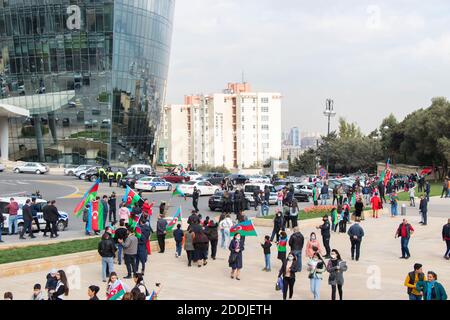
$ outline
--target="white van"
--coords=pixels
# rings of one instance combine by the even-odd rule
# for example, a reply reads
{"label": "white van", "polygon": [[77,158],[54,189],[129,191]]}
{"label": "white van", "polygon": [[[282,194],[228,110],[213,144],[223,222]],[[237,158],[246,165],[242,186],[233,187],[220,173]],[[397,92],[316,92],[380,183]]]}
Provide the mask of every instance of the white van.
{"label": "white van", "polygon": [[269,204],[273,205],[278,203],[277,202],[277,192],[275,188],[272,184],[259,184],[249,183],[244,185],[244,193],[247,200],[253,205],[254,200],[253,195],[253,194],[255,190],[262,191],[264,192],[266,186],[270,188],[270,193]]}
{"label": "white van", "polygon": [[132,165],[131,167],[127,169],[127,174],[138,174],[142,172],[145,174],[149,175],[153,173],[153,169],[152,166],[148,165],[140,164],[135,164],[137,165]]}

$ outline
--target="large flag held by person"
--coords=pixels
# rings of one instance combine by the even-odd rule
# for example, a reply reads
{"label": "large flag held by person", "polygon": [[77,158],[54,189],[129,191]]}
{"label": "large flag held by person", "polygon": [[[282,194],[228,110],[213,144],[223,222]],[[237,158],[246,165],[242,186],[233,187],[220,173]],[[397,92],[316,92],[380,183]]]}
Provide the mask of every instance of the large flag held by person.
{"label": "large flag held by person", "polygon": [[112,288],[107,296],[107,300],[121,300],[121,299],[125,294],[126,292],[123,285],[120,281],[116,281],[116,285]]}
{"label": "large flag held by person", "polygon": [[79,203],[75,208],[73,212],[75,215],[79,216],[82,214],[83,210],[89,202],[95,199],[97,195],[100,180],[98,179],[94,184],[84,195],[82,199]]}
{"label": "large flag held by person", "polygon": [[90,228],[89,227],[88,231],[100,231],[104,229],[104,221],[103,206],[101,202],[97,200],[95,200],[91,202],[89,209],[89,210],[88,220],[90,220],[90,225],[88,221],[88,225]]}
{"label": "large flag held by person", "polygon": [[391,178],[391,171],[389,166],[390,160],[389,158],[386,163],[386,167],[384,171],[382,172],[380,177],[380,181],[383,181],[384,186],[386,187]]}
{"label": "large flag held by person", "polygon": [[174,190],[172,194],[172,197],[178,195],[182,196],[180,197],[185,197],[185,196],[184,192],[181,191],[178,186],[174,189]]}
{"label": "large flag held by person", "polygon": [[242,236],[257,236],[256,230],[255,229],[251,221],[249,220],[237,224],[230,229],[230,235],[233,236],[237,233],[238,233]]}
{"label": "large flag held by person", "polygon": [[126,207],[132,207],[141,200],[140,196],[132,189],[131,189],[128,185],[124,196],[123,199],[122,199],[125,204]]}
{"label": "large flag held by person", "polygon": [[182,217],[181,218],[182,213],[181,206],[180,206],[177,211],[175,215],[171,221],[167,226],[166,229],[167,232],[171,232],[176,225],[178,224]]}

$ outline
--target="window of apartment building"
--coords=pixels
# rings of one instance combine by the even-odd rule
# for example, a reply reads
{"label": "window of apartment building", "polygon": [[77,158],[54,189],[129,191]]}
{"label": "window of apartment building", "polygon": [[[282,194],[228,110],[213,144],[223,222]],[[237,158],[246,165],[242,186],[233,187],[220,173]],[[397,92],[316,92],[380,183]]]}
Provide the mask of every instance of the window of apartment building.
{"label": "window of apartment building", "polygon": [[262,125],[261,128],[263,130],[269,130],[269,125]]}
{"label": "window of apartment building", "polygon": [[270,139],[270,135],[268,134],[262,134],[262,139],[265,140],[269,140]]}
{"label": "window of apartment building", "polygon": [[269,107],[265,106],[267,107],[262,107],[261,110],[261,112],[266,113],[270,112],[269,111]]}
{"label": "window of apartment building", "polygon": [[269,99],[270,98],[265,97],[261,98],[261,103],[269,103]]}
{"label": "window of apartment building", "polygon": [[269,149],[269,143],[264,143],[263,142],[262,147],[267,149],[268,147]]}
{"label": "window of apartment building", "polygon": [[256,111],[256,107],[253,107],[253,111]]}
{"label": "window of apartment building", "polygon": [[242,126],[242,130],[245,130],[245,126]]}
{"label": "window of apartment building", "polygon": [[253,125],[253,129],[256,129],[256,125]]}
{"label": "window of apartment building", "polygon": [[269,116],[265,115],[263,116],[261,116],[261,120],[264,121],[269,121]]}
{"label": "window of apartment building", "polygon": [[253,103],[256,103],[256,98],[253,98]]}

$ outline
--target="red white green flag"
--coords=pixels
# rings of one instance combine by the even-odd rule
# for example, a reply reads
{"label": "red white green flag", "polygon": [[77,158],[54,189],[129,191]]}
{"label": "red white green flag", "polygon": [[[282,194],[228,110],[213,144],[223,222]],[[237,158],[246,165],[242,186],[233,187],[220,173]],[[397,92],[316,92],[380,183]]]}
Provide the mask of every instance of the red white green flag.
{"label": "red white green flag", "polygon": [[112,288],[107,296],[107,300],[121,300],[121,299],[125,294],[126,292],[124,288],[122,283],[119,281],[117,281],[115,287]]}
{"label": "red white green flag", "polygon": [[176,225],[178,224],[182,217],[181,216],[182,211],[181,210],[181,206],[180,206],[177,211],[171,222],[167,224],[166,231],[171,232]]}
{"label": "red white green flag", "polygon": [[90,225],[90,231],[94,230],[95,231],[100,231],[104,229],[104,216],[103,207],[102,203],[98,200],[94,200],[96,201],[92,201],[89,209]]}
{"label": "red white green flag", "polygon": [[141,200],[140,196],[132,189],[131,189],[128,185],[124,196],[123,199],[122,199],[125,204],[125,206],[130,207],[132,207]]}
{"label": "red white green flag", "polygon": [[252,220],[248,220],[237,224],[230,229],[230,235],[233,236],[237,233],[238,233],[242,236],[257,236],[256,230],[255,229],[251,221]]}

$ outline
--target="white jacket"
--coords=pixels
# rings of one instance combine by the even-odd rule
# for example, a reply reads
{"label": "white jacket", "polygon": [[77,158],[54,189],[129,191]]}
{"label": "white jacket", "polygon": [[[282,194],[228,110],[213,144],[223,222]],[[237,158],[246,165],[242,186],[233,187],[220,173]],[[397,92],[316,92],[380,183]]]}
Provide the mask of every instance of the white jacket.
{"label": "white jacket", "polygon": [[231,219],[232,218],[225,218],[225,219],[221,221],[219,225],[221,229],[229,230],[233,225],[233,223]]}

